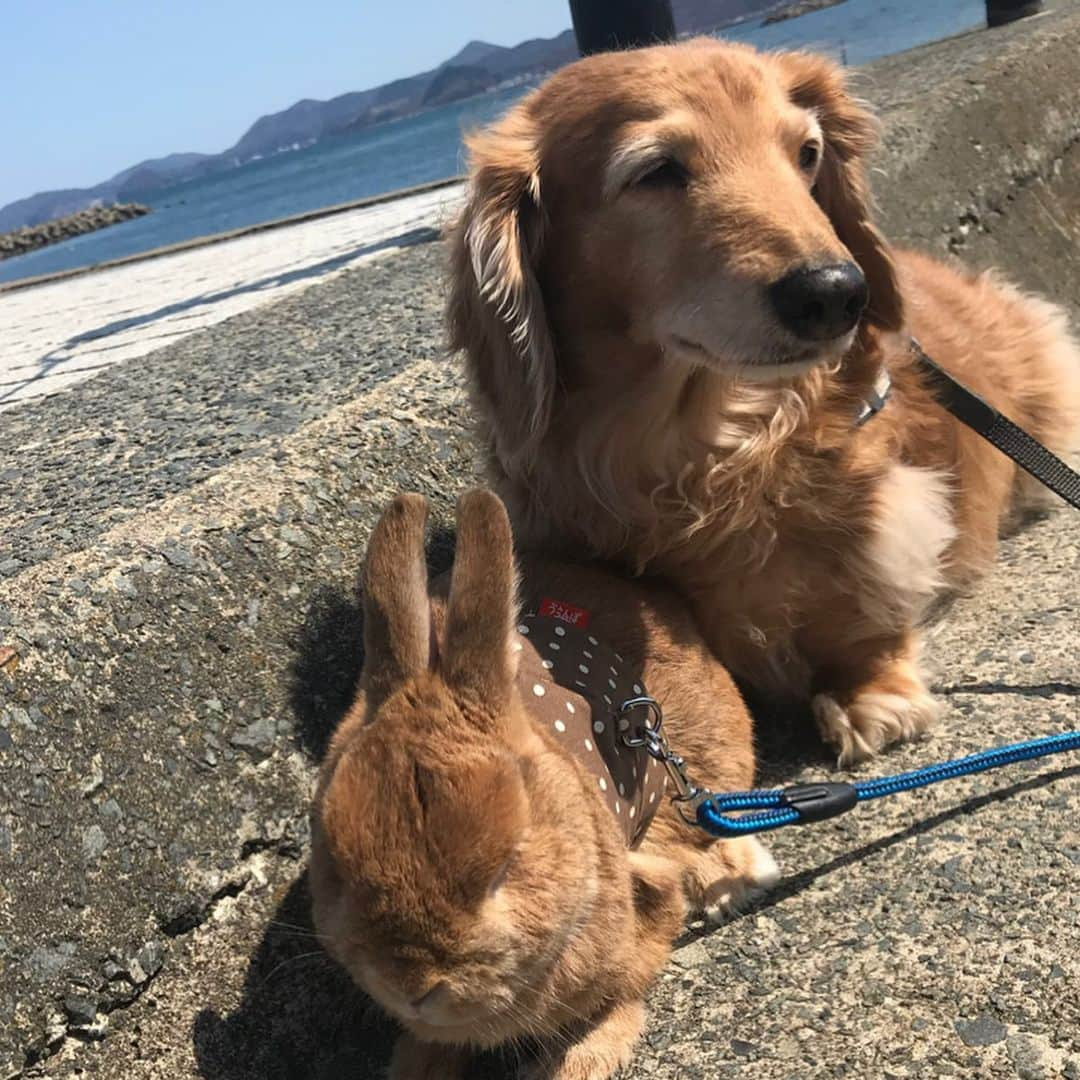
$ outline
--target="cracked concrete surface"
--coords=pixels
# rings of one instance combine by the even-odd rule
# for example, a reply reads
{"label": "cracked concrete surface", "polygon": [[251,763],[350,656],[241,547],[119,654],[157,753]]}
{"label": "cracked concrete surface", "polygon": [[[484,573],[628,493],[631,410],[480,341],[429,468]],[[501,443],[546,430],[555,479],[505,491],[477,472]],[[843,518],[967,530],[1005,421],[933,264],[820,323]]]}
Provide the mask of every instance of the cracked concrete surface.
{"label": "cracked concrete surface", "polygon": [[[202,331],[154,354],[153,364],[120,364],[60,396],[6,410],[0,434],[0,1077],[322,1080],[380,1075],[394,1032],[324,957],[312,937],[305,893],[306,811],[315,763],[352,692],[361,646],[352,587],[367,532],[388,495],[402,487],[424,490],[444,523],[455,492],[478,475],[457,369],[440,357],[441,252],[427,244]],[[632,1077],[1080,1077],[1080,764],[1073,758],[1024,765],[867,806],[834,822],[779,834],[771,842],[786,875],[762,906],[714,933],[691,929],[656,988]],[[885,109],[887,140],[878,192],[893,237],[1004,268],[1012,278],[1070,304],[1080,292],[1080,262],[1045,214],[1078,231],[1076,60],[1080,13],[1070,4],[1061,12],[993,34],[974,34],[868,68],[868,91]],[[1080,724],[1076,518],[1059,511],[1007,540],[997,572],[975,595],[959,600],[932,633],[928,651],[934,684],[947,705],[940,733],[850,774],[866,777]],[[761,715],[763,782],[836,776],[805,717]],[[444,534],[432,545],[432,566],[447,564]],[[973,205],[983,226],[958,233]]]}

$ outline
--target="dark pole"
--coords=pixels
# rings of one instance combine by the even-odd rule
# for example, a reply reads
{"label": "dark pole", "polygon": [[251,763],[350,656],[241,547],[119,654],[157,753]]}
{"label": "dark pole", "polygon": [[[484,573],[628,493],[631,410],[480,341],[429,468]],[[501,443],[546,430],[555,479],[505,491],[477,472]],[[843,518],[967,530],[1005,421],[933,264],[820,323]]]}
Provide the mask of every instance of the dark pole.
{"label": "dark pole", "polygon": [[670,0],[570,0],[572,19],[579,50],[582,55],[622,48],[630,48],[675,40],[675,26]]}
{"label": "dark pole", "polygon": [[1025,17],[1033,15],[1043,10],[1044,6],[1043,0],[986,0],[988,26],[993,27],[1000,26]]}

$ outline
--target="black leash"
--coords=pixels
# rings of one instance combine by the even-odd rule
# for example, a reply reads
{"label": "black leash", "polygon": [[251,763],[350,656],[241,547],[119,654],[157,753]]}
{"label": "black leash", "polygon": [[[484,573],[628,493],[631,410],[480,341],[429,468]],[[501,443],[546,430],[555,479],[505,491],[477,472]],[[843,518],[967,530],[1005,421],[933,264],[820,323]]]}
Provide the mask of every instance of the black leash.
{"label": "black leash", "polygon": [[926,355],[917,341],[912,337],[911,342],[918,363],[928,378],[935,397],[948,412],[982,437],[1040,482],[1075,508],[1080,510],[1080,475],[1023,429],[949,374]]}

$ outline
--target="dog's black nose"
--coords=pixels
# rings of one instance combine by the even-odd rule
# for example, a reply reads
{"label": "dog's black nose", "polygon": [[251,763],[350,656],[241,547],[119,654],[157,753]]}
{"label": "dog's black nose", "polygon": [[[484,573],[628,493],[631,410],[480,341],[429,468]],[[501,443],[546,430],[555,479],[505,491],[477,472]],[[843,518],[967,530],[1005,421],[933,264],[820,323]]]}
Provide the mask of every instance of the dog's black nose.
{"label": "dog's black nose", "polygon": [[784,327],[804,341],[828,341],[844,335],[855,326],[868,301],[867,281],[858,266],[851,261],[817,268],[800,268],[774,283],[769,289],[770,299]]}

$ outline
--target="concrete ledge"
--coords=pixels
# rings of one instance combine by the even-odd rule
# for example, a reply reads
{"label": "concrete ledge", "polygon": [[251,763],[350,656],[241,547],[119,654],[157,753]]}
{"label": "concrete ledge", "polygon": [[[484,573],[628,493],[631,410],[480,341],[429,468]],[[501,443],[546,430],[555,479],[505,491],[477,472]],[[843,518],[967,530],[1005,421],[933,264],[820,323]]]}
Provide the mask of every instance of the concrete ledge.
{"label": "concrete ledge", "polygon": [[874,185],[886,232],[898,241],[939,254],[949,254],[976,268],[996,266],[1020,284],[1079,310],[1080,282],[1080,95],[1076,91],[1078,10],[1069,2],[1052,12],[996,30],[979,32],[878,62],[866,69],[866,91],[885,116],[886,143]]}
{"label": "concrete ledge", "polygon": [[[0,1076],[260,1080],[378,1075],[391,1034],[318,954],[306,916],[302,870],[313,765],[350,695],[361,658],[352,584],[367,532],[387,496],[401,487],[425,490],[443,521],[454,494],[478,474],[456,369],[440,357],[441,251],[428,244],[195,335],[134,365],[121,365],[59,397],[9,410],[0,429],[0,523],[21,545],[0,555],[0,664]],[[716,935],[687,937],[653,997],[651,1026],[632,1077],[1080,1076],[1080,934],[1074,898],[1080,865],[1077,766],[1066,762],[965,781],[775,841],[788,875],[774,899]],[[867,69],[867,93],[884,106],[888,139],[878,193],[894,238],[982,262],[1001,261],[1015,280],[1074,303],[1080,263],[1066,238],[1076,233],[1079,11],[1073,6],[1035,21],[918,50]],[[932,642],[938,687],[950,708],[934,744],[905,748],[879,764],[889,771],[1080,723],[1076,522],[1059,513],[1006,545],[1002,568],[978,596],[961,602]],[[813,779],[829,768],[801,717],[767,728],[762,755],[769,779]]]}

